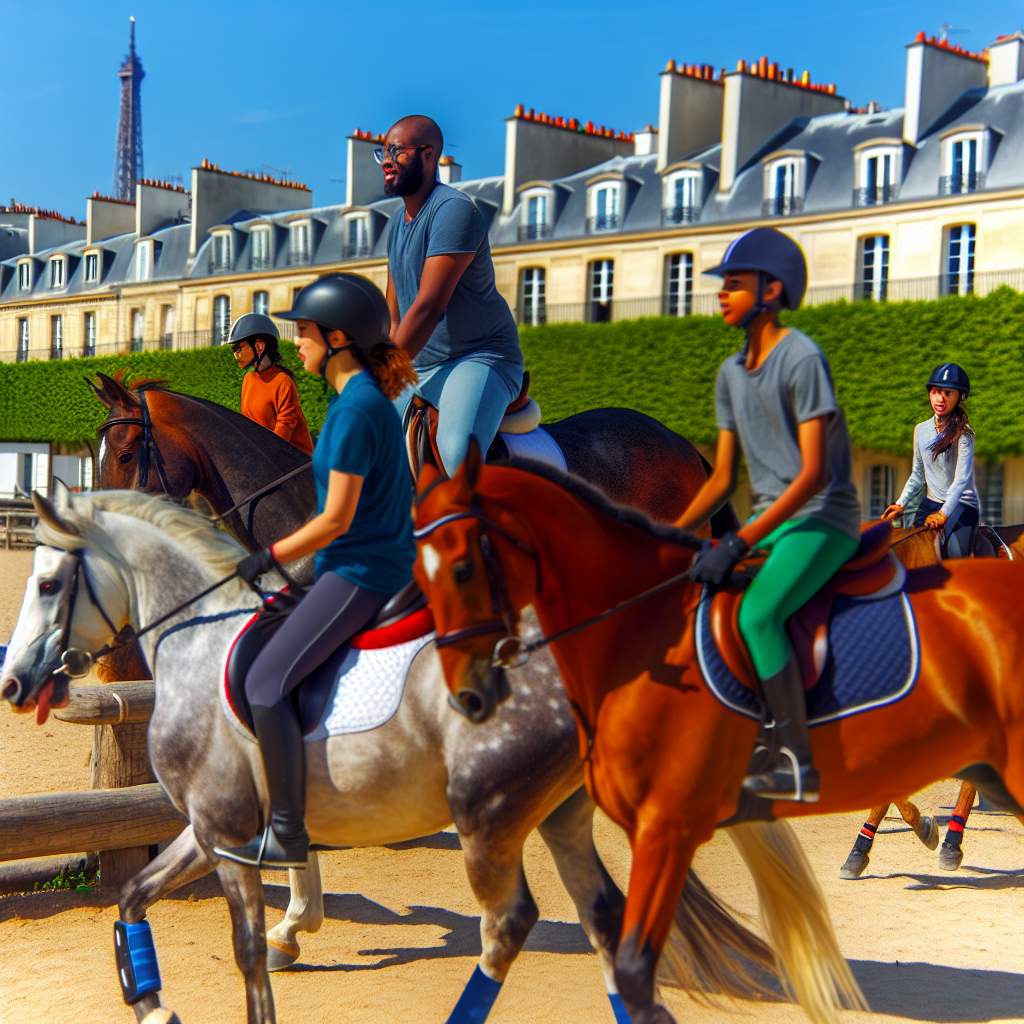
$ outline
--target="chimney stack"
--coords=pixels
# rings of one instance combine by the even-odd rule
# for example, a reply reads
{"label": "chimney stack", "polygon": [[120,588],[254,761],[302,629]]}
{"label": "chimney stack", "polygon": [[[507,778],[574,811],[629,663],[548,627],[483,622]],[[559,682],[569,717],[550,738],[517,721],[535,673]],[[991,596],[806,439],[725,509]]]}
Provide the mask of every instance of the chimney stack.
{"label": "chimney stack", "polygon": [[920,31],[913,42],[907,46],[905,93],[904,142],[916,146],[936,121],[964,91],[985,86],[987,81],[987,61],[983,55],[972,53],[947,41],[927,36]]}
{"label": "chimney stack", "polygon": [[384,145],[384,136],[357,128],[347,139],[346,206],[364,206],[385,197],[382,173],[373,156],[373,150]]}
{"label": "chimney stack", "polygon": [[723,104],[722,76],[710,65],[689,65],[670,60],[660,75],[660,90],[657,170],[661,171],[670,165],[718,142],[721,136]]}
{"label": "chimney stack", "polygon": [[990,87],[1014,84],[1024,78],[1024,32],[1019,30],[1011,34],[1000,35],[989,48],[988,83]]}
{"label": "chimney stack", "polygon": [[134,202],[102,195],[97,191],[87,201],[87,221],[86,241],[89,246],[102,240],[133,232],[136,226],[136,210]]}
{"label": "chimney stack", "polygon": [[648,123],[643,129],[635,133],[634,155],[639,156],[651,155],[657,152],[659,129]]}
{"label": "chimney stack", "polygon": [[438,180],[445,184],[451,185],[462,180],[462,166],[456,162],[452,156],[448,155],[443,155],[438,163]]}
{"label": "chimney stack", "polygon": [[143,178],[136,183],[136,218],[135,229],[138,236],[143,237],[168,224],[179,223],[189,220],[191,213],[191,198],[187,190],[182,186],[155,179]]}

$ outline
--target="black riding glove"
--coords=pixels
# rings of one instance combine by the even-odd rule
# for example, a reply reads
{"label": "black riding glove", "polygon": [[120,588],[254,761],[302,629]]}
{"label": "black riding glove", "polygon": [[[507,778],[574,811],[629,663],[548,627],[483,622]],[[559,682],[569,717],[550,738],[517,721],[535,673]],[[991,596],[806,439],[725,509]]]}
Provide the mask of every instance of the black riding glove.
{"label": "black riding glove", "polygon": [[749,546],[736,532],[729,532],[716,543],[703,549],[695,558],[690,571],[691,578],[695,581],[720,586],[729,578],[734,567],[750,550]]}
{"label": "black riding glove", "polygon": [[269,547],[248,555],[237,564],[236,571],[237,576],[248,583],[255,583],[259,577],[271,571],[277,567],[277,563]]}

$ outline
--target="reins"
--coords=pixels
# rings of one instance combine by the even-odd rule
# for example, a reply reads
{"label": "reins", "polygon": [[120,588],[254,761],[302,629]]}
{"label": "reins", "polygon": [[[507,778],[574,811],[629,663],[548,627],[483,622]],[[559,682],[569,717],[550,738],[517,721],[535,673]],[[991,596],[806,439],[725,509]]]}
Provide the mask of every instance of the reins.
{"label": "reins", "polygon": [[890,549],[899,545],[911,539],[924,532],[931,532],[931,528],[926,526],[921,526],[912,530],[904,536],[890,543]]}
{"label": "reins", "polygon": [[296,467],[262,487],[224,512],[212,517],[206,517],[212,524],[223,520],[246,506],[270,493],[292,478],[311,468],[312,464],[311,460],[301,465]]}

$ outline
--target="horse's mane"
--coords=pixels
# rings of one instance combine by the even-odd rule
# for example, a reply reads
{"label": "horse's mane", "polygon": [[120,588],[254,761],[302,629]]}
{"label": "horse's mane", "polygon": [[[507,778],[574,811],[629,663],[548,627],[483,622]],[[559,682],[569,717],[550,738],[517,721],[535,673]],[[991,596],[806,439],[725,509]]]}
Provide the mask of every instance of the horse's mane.
{"label": "horse's mane", "polygon": [[91,541],[109,551],[110,544],[103,542],[110,534],[95,523],[95,515],[98,511],[128,516],[150,524],[197,555],[199,559],[215,573],[225,575],[235,570],[238,561],[248,553],[229,533],[216,527],[203,515],[168,498],[129,490],[108,490],[75,495],[69,507],[59,513],[77,533],[57,530],[40,518],[36,535],[41,543],[69,550],[79,550]]}
{"label": "horse's mane", "polygon": [[112,378],[128,390],[137,392],[154,390],[170,392],[170,381],[160,378],[148,378],[136,375],[129,367],[116,370]]}
{"label": "horse's mane", "polygon": [[614,503],[603,492],[579,477],[562,471],[547,464],[520,457],[513,457],[494,468],[507,467],[537,476],[566,490],[574,497],[593,506],[601,513],[624,525],[638,529],[653,539],[692,548],[701,548],[706,542],[692,532],[664,523],[652,521],[635,508]]}

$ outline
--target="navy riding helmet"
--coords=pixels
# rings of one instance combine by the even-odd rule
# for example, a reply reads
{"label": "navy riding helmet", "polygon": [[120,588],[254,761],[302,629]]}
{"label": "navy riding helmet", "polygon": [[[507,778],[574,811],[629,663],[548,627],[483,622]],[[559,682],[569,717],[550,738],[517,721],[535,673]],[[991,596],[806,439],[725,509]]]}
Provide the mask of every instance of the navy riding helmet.
{"label": "navy riding helmet", "polygon": [[926,389],[933,387],[954,389],[960,391],[963,401],[968,398],[970,391],[970,381],[967,373],[960,365],[953,363],[943,363],[936,367],[932,372],[926,385]]}
{"label": "navy riding helmet", "polygon": [[793,239],[774,228],[762,227],[745,232],[730,243],[720,264],[706,271],[710,275],[724,276],[729,272],[746,271],[760,272],[780,281],[783,287],[781,303],[784,307],[794,310],[801,305],[807,286],[807,267],[803,251]]}

